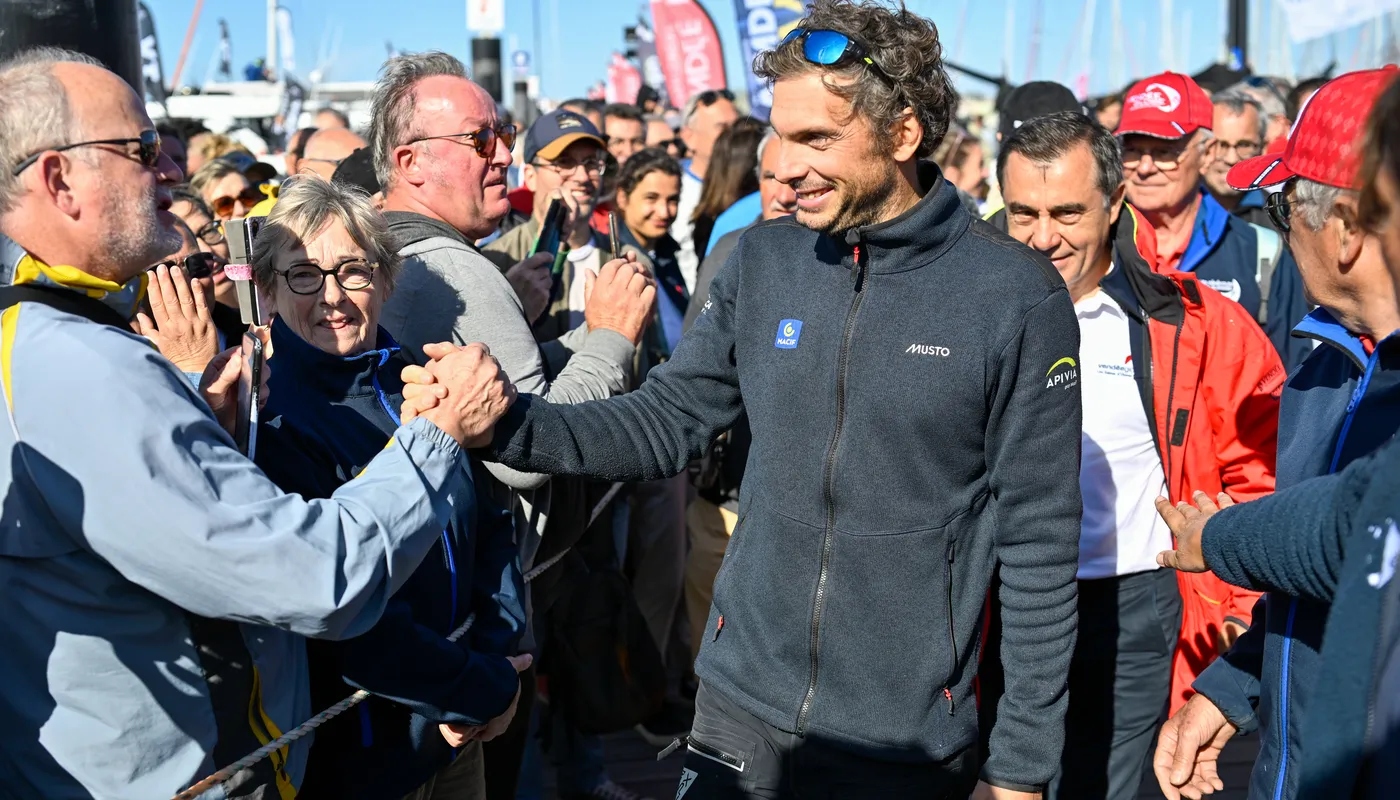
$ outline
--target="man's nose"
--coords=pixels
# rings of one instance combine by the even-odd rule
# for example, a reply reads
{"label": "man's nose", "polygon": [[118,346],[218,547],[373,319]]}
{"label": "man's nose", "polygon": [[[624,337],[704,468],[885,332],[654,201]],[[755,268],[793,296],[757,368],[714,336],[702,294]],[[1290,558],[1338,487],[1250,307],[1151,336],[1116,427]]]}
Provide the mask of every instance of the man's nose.
{"label": "man's nose", "polygon": [[1046,254],[1053,253],[1058,247],[1061,241],[1058,229],[1048,217],[1040,217],[1033,228],[1030,244],[1032,248]]}

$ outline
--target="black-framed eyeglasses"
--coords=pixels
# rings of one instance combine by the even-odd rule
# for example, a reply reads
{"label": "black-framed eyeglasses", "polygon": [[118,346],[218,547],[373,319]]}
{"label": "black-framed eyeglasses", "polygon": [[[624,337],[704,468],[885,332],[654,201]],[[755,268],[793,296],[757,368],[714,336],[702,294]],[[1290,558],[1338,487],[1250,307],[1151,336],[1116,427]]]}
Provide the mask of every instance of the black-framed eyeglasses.
{"label": "black-framed eyeglasses", "polygon": [[211,245],[218,245],[224,243],[226,239],[223,227],[222,222],[218,220],[211,220],[199,229],[196,233],[195,236],[205,243]]}
{"label": "black-framed eyeglasses", "polygon": [[494,153],[495,142],[498,138],[505,146],[509,150],[513,148],[517,134],[517,126],[509,124],[494,128],[486,126],[474,131],[462,133],[417,137],[404,144],[413,144],[418,142],[439,139],[452,140],[459,144],[467,144],[459,140],[465,138],[470,139],[470,143],[479,156],[490,159]]}
{"label": "black-framed eyeglasses", "polygon": [[799,27],[792,30],[782,41],[783,45],[796,40],[802,42],[804,58],[810,63],[825,66],[842,66],[853,62],[866,64],[889,85],[894,86],[893,80],[873,58],[866,47],[845,34],[830,30],[820,29],[808,29]]}
{"label": "black-framed eyeglasses", "polygon": [[191,279],[203,279],[211,277],[215,271],[223,268],[223,260],[212,253],[197,252],[189,255],[179,260],[165,260],[149,269],[153,271],[160,266],[164,266],[170,269],[178,266],[183,269],[187,277]]}
{"label": "black-framed eyeglasses", "polygon": [[1282,189],[1267,196],[1264,205],[1266,211],[1271,221],[1285,236],[1291,232],[1291,216],[1293,203],[1287,199],[1287,191],[1291,181]]}
{"label": "black-framed eyeglasses", "polygon": [[[135,157],[145,168],[156,169],[161,156],[161,144],[160,135],[154,130],[143,130],[137,138],[94,140],[75,143],[43,149],[25,158],[12,168],[12,176],[16,176],[35,163],[45,152],[62,152],[82,147],[102,145],[125,145],[134,143],[139,146]],[[126,157],[132,157],[131,153],[123,152]]]}
{"label": "black-framed eyeglasses", "polygon": [[301,295],[311,295],[321,292],[326,277],[331,276],[344,291],[357,291],[369,288],[373,284],[374,272],[378,265],[362,259],[351,259],[340,263],[333,269],[322,269],[317,265],[307,262],[295,263],[285,270],[279,271],[291,292]]}
{"label": "black-framed eyeglasses", "polygon": [[581,166],[589,176],[602,175],[606,170],[606,159],[597,158],[579,161],[531,162],[533,167],[553,170],[563,176],[571,173]]}
{"label": "black-framed eyeglasses", "polygon": [[708,90],[701,93],[696,97],[696,107],[707,107],[717,102],[722,99],[730,102],[734,102],[735,96],[729,89],[720,89],[716,90]]}

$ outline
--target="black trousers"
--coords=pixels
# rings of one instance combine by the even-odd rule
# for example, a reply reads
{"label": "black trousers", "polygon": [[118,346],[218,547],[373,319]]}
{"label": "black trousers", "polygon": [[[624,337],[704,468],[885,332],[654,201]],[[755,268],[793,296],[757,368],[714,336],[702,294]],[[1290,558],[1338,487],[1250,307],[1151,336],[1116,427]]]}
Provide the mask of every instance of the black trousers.
{"label": "black trousers", "polygon": [[1112,578],[1079,581],[1078,636],[1070,672],[1065,745],[1060,772],[1046,797],[1058,800],[1130,800],[1136,798],[1158,725],[1165,717],[1170,694],[1172,663],[1181,625],[1182,603],[1174,570],[1161,569]]}
{"label": "black trousers", "polygon": [[948,763],[900,763],[880,761],[859,756],[812,737],[800,737],[767,724],[702,684],[696,699],[696,714],[676,800],[780,800],[898,800],[905,798],[924,800],[963,800],[975,786],[977,762],[976,753],[972,747]]}

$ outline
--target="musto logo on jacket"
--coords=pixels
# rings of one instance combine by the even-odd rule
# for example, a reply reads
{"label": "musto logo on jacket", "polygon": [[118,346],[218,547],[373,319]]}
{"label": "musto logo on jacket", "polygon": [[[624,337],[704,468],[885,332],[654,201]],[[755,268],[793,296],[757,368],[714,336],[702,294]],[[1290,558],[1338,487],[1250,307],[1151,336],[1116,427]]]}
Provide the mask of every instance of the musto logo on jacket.
{"label": "musto logo on jacket", "polygon": [[1077,385],[1079,378],[1078,368],[1075,360],[1069,357],[1065,357],[1056,361],[1046,373],[1047,381],[1046,388],[1069,388]]}

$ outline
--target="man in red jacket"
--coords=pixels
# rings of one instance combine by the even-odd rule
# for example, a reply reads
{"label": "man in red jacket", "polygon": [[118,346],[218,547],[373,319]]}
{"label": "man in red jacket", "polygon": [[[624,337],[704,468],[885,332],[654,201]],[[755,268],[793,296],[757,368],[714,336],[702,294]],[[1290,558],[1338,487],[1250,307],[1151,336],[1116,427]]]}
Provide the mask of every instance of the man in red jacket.
{"label": "man in red jacket", "polygon": [[1123,201],[1125,189],[1118,141],[1098,123],[1074,112],[1054,114],[1027,122],[1003,143],[998,165],[1008,234],[1048,257],[1065,280],[1079,320],[1082,339],[1074,376],[1081,384],[1083,419],[1080,479],[1083,502],[1079,570],[1079,635],[1071,668],[1066,751],[1049,796],[1076,800],[1135,797],[1156,722],[1168,705],[1183,701],[1192,678],[1216,656],[1234,626],[1247,626],[1255,594],[1229,587],[1210,574],[1182,576],[1157,568],[1155,552],[1171,547],[1170,532],[1152,506],[1159,494],[1181,499],[1200,482],[1244,500],[1272,492],[1278,397],[1285,374],[1277,354],[1254,320],[1240,307],[1186,272],[1153,273],[1155,234],[1139,213]]}

